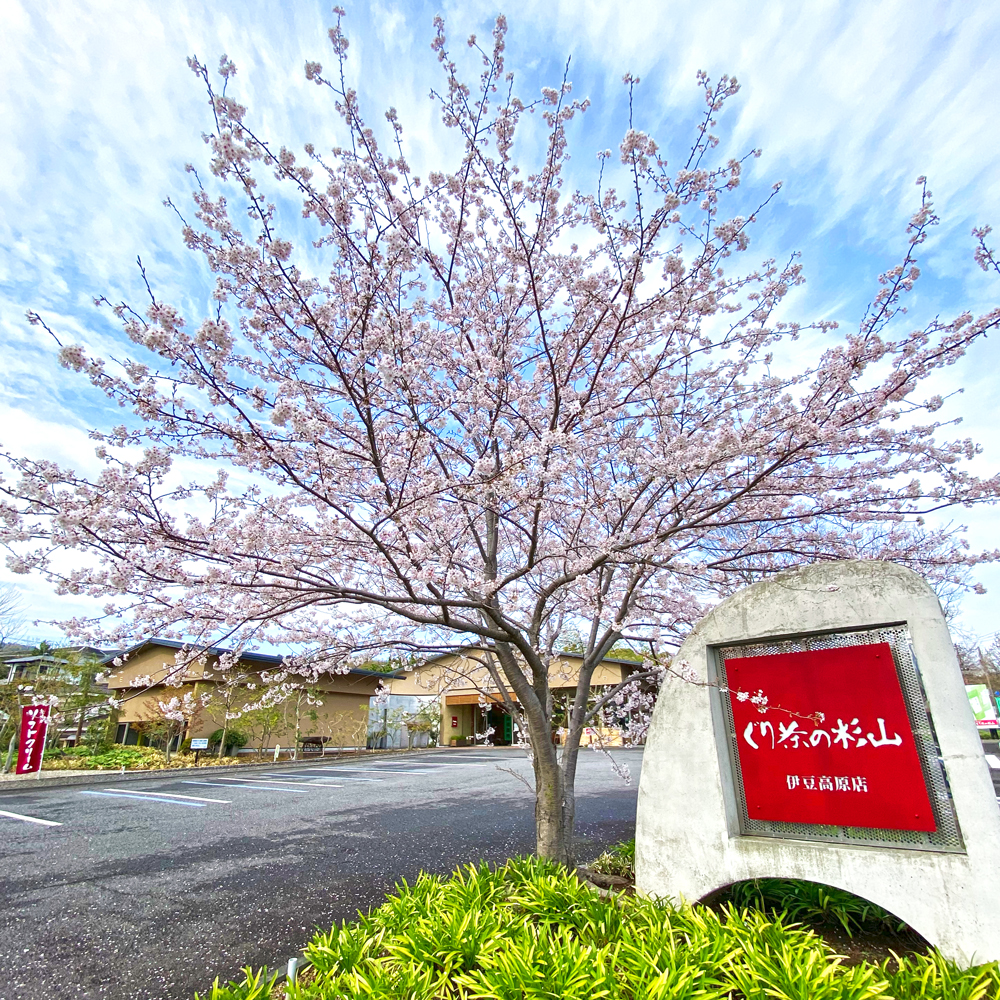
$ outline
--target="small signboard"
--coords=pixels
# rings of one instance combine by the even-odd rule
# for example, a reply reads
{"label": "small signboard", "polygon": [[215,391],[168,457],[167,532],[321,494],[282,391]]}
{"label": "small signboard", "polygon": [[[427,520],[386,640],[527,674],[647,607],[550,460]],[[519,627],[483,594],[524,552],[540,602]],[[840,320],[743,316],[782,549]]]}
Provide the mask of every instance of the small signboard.
{"label": "small signboard", "polygon": [[40,771],[48,725],[49,709],[48,704],[22,707],[19,750],[16,770],[17,774],[31,773]]}
{"label": "small signboard", "polygon": [[997,714],[997,709],[990,696],[987,686],[983,684],[965,686],[969,701],[973,711],[978,729],[995,729],[1000,728],[1000,721]]}
{"label": "small signboard", "polygon": [[937,826],[889,643],[880,643],[726,659],[725,666],[747,814],[753,820],[899,830],[934,832]]}
{"label": "small signboard", "polygon": [[208,738],[201,738],[199,739],[192,739],[190,742],[190,746],[192,750],[200,750],[208,748]]}

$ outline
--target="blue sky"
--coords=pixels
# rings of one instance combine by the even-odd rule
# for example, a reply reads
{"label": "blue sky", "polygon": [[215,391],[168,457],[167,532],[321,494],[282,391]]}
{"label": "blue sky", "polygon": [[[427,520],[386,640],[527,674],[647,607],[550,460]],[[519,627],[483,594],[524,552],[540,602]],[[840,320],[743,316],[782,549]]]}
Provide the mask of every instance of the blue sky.
{"label": "blue sky", "polygon": [[[747,199],[784,180],[780,199],[757,228],[755,250],[761,258],[801,250],[808,283],[788,304],[800,319],[834,318],[854,329],[880,273],[903,256],[905,223],[918,204],[914,178],[926,173],[942,221],[921,253],[924,277],[909,305],[914,323],[990,307],[1000,291],[972,262],[971,226],[1000,221],[1000,4],[993,2],[772,2],[765,5],[713,0],[683,4],[662,2],[523,2],[509,8],[508,66],[518,72],[524,92],[556,82],[569,55],[575,97],[589,97],[594,105],[575,134],[578,174],[585,184],[598,150],[616,146],[625,125],[624,72],[640,75],[636,124],[657,137],[675,161],[690,141],[689,125],[700,110],[695,71],[738,76],[743,89],[721,124],[724,146],[735,155],[757,145],[764,151],[747,174]],[[6,182],[0,187],[0,347],[5,365],[0,387],[0,443],[11,451],[53,458],[83,470],[93,464],[87,430],[121,421],[89,387],[55,364],[54,345],[23,321],[26,308],[37,309],[65,336],[113,356],[125,353],[117,332],[90,303],[94,295],[143,301],[135,257],[140,254],[164,297],[198,314],[206,297],[206,276],[183,246],[165,197],[185,205],[191,187],[184,163],[205,164],[201,132],[208,124],[204,94],[184,59],[193,53],[213,67],[224,52],[239,66],[234,90],[260,131],[293,149],[336,142],[332,109],[302,72],[306,58],[332,64],[326,29],[333,20],[328,3],[230,0],[226,4],[140,0],[6,0],[0,7],[0,146]],[[434,14],[444,14],[457,54],[472,31],[487,39],[498,8],[491,3],[395,4],[378,0],[347,9],[351,78],[373,123],[390,104],[397,108],[411,141],[410,158],[424,172],[447,152],[447,142],[425,95],[441,78],[429,46]],[[999,338],[991,338],[942,378],[936,391],[966,390],[949,402],[943,416],[964,418],[960,431],[985,445],[976,470],[988,474],[1000,468],[995,416],[1000,390]],[[86,602],[54,597],[42,581],[14,576],[0,567],[0,580],[20,588],[35,618],[62,618],[86,610]],[[989,593],[967,598],[961,623],[972,635],[989,636],[997,629],[1000,567],[978,572]],[[954,512],[974,548],[1000,547],[1000,521],[994,508]]]}

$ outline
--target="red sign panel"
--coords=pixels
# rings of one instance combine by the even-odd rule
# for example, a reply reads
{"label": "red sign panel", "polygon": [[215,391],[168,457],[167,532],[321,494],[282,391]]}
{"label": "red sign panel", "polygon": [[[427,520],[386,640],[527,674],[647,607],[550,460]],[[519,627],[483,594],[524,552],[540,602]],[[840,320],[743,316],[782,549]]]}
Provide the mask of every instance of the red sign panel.
{"label": "red sign panel", "polygon": [[936,825],[890,646],[884,643],[725,660],[725,666],[749,819],[786,822],[934,832]]}
{"label": "red sign panel", "polygon": [[36,772],[40,770],[43,750],[48,723],[49,707],[44,705],[22,707],[19,750],[16,770],[17,774]]}

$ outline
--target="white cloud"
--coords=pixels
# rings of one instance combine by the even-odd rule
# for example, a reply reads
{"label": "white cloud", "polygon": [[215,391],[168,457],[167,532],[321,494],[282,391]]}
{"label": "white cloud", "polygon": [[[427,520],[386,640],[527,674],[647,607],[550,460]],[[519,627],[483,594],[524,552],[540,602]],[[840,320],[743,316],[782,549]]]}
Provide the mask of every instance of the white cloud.
{"label": "white cloud", "polygon": [[[810,284],[787,303],[799,318],[835,317],[854,327],[879,272],[897,261],[906,220],[916,206],[915,175],[928,174],[944,223],[923,250],[928,279],[913,297],[913,322],[995,302],[997,287],[970,263],[968,231],[975,222],[1000,222],[1000,175],[996,137],[1000,132],[1000,6],[987,0],[963,3],[932,0],[750,4],[729,0],[694,3],[565,1],[516,5],[506,55],[529,91],[557,76],[570,53],[575,95],[596,100],[583,125],[574,170],[585,178],[594,164],[589,151],[616,145],[626,108],[620,78],[627,69],[643,76],[637,106],[641,127],[676,140],[675,159],[700,108],[693,77],[698,68],[739,77],[744,89],[719,127],[732,152],[760,145],[766,154],[748,171],[747,196],[766,191],[774,178],[788,181],[774,210],[757,227],[755,254],[782,256],[800,247]],[[190,184],[182,164],[205,161],[199,134],[209,114],[202,89],[183,61],[194,52],[211,67],[225,51],[240,67],[233,87],[262,132],[294,148],[311,139],[321,148],[335,144],[338,128],[331,97],[303,79],[306,58],[334,65],[325,29],[332,20],[328,2],[161,3],[150,0],[7,0],[0,13],[0,158],[6,177],[0,196],[0,347],[5,357],[3,444],[22,443],[54,457],[73,452],[87,425],[101,421],[100,399],[79,379],[55,366],[53,345],[20,319],[28,306],[47,312],[68,337],[105,352],[126,353],[112,325],[88,304],[93,293],[143,301],[134,258],[140,253],[161,295],[196,314],[206,301],[209,281],[200,262],[182,247],[166,196],[185,208]],[[347,73],[375,127],[390,104],[400,111],[412,164],[422,174],[455,146],[426,95],[442,78],[428,47],[437,5],[378,0],[349,10],[345,27],[352,40]],[[992,339],[941,378],[942,388],[969,388],[951,407],[988,449],[978,468],[1000,468],[993,421],[1000,384]],[[495,12],[494,0],[443,4],[456,59],[470,58],[464,38],[474,30],[485,47]],[[993,510],[971,518],[973,547],[1000,543]]]}

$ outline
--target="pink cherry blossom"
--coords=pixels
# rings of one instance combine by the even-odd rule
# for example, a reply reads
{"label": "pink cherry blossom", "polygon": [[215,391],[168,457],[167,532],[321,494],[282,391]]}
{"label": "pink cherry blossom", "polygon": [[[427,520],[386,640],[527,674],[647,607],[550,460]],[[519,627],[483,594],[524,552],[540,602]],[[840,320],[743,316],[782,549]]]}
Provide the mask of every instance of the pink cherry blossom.
{"label": "pink cherry blossom", "polygon": [[[181,236],[216,277],[213,312],[201,318],[154,295],[144,307],[98,299],[120,320],[136,356],[111,363],[69,344],[59,358],[131,414],[124,424],[94,433],[103,470],[92,479],[35,457],[10,455],[0,489],[0,528],[13,571],[43,573],[61,593],[97,596],[112,606],[105,618],[66,623],[80,639],[174,638],[188,644],[169,674],[179,685],[187,663],[215,643],[242,650],[269,643],[288,649],[288,683],[383,656],[486,649],[494,688],[532,744],[539,852],[571,861],[576,763],[584,727],[603,718],[641,741],[661,682],[697,683],[689,666],[670,667],[671,649],[711,603],[754,580],[810,561],[847,558],[891,559],[920,571],[942,592],[969,586],[969,569],[999,553],[971,551],[959,532],[928,528],[921,517],[944,507],[996,502],[1000,480],[968,471],[978,446],[946,435],[941,398],[923,387],[1000,323],[1000,308],[911,325],[902,302],[920,279],[917,255],[936,217],[924,179],[899,262],[878,278],[871,306],[853,330],[797,318],[783,301],[805,278],[798,259],[750,261],[753,234],[780,186],[759,206],[726,212],[746,160],[718,157],[717,126],[739,84],[698,75],[705,106],[692,141],[653,137],[629,117],[617,157],[601,152],[592,190],[571,190],[566,177],[573,120],[588,110],[565,79],[538,94],[517,96],[517,79],[507,71],[502,17],[489,44],[470,43],[479,83],[465,83],[438,18],[432,47],[443,77],[432,99],[463,153],[421,181],[408,166],[403,125],[394,110],[376,130],[343,72],[349,46],[339,9],[330,37],[337,68],[326,77],[315,61],[305,67],[340,121],[342,145],[309,145],[302,161],[267,137],[226,90],[236,86],[235,66],[223,56],[221,94],[205,64],[189,62],[210,95],[209,172],[196,186]],[[562,631],[572,624],[583,638],[582,664],[561,750],[553,747],[549,667]],[[597,665],[623,638],[645,652],[632,677],[595,697],[589,691]],[[280,234],[281,212],[265,193],[276,180],[313,228],[311,248]],[[790,344],[808,331],[823,346],[789,372]],[[986,227],[976,231],[976,261],[996,270]],[[642,118],[637,77],[625,77],[633,117]],[[544,149],[532,159],[527,138],[541,130]],[[176,697],[163,703],[170,719],[187,710]]]}

